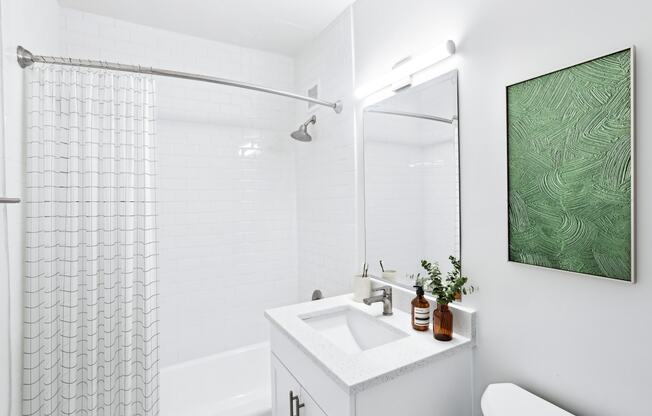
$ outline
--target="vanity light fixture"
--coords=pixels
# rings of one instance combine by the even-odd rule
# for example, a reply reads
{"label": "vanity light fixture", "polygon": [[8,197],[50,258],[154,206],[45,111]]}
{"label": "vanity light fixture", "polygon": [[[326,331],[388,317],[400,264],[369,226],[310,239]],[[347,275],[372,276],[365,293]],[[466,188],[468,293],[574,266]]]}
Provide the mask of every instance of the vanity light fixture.
{"label": "vanity light fixture", "polygon": [[394,92],[411,85],[411,80],[413,75],[444,60],[454,54],[456,50],[455,44],[452,40],[448,40],[443,44],[417,56],[405,58],[397,63],[390,72],[368,83],[361,86],[355,90],[355,98],[362,99],[386,89],[390,89]]}

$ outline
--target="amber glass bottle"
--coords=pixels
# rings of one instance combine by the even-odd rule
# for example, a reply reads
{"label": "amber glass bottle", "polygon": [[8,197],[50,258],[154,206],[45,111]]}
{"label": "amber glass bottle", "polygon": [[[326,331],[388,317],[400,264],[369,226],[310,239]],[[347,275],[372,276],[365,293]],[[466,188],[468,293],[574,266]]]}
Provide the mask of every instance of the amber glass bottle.
{"label": "amber glass bottle", "polygon": [[417,289],[416,292],[417,296],[411,301],[412,307],[412,326],[414,330],[421,331],[427,331],[429,326],[430,306],[429,302],[425,299],[424,295],[424,291],[422,286],[413,286]]}
{"label": "amber glass bottle", "polygon": [[437,307],[433,313],[433,326],[434,338],[440,341],[448,341],[452,340],[453,330],[453,317],[452,313],[449,309],[448,304],[437,304]]}

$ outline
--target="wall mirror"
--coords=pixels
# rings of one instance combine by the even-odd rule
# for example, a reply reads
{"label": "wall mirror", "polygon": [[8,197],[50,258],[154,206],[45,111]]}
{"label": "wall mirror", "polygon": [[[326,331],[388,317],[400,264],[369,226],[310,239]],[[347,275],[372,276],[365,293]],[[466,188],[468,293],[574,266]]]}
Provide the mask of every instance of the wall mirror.
{"label": "wall mirror", "polygon": [[[460,257],[459,149],[458,134],[458,78],[456,70],[422,84],[404,89],[378,103],[365,107],[363,117],[364,146],[365,250],[370,275],[409,288],[415,283],[408,275],[421,272],[420,259],[438,262],[444,274],[452,268],[448,259],[450,255]],[[385,271],[381,271],[381,259]]]}

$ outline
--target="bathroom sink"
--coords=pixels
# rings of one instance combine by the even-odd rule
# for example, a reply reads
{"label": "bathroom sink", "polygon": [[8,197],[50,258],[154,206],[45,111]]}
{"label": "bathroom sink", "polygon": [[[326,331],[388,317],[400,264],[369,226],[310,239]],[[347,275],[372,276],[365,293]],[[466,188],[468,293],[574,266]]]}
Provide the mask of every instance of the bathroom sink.
{"label": "bathroom sink", "polygon": [[[272,352],[282,361],[292,361],[301,374],[312,374],[314,364],[322,370],[345,391],[351,393],[364,390],[414,369],[433,362],[432,358],[440,354],[449,354],[472,347],[473,341],[475,312],[456,305],[450,305],[455,309],[456,329],[460,331],[455,333],[452,340],[448,342],[435,341],[430,331],[413,331],[411,324],[411,315],[395,307],[392,315],[382,315],[383,307],[380,303],[368,305],[354,301],[353,293],[266,310],[265,315],[270,323]],[[346,413],[338,411],[329,414],[341,415]],[[401,414],[398,409],[387,414]],[[469,412],[448,412],[455,415]],[[307,355],[306,359],[299,358],[303,354]]]}
{"label": "bathroom sink", "polygon": [[347,306],[320,311],[314,314],[300,316],[302,320],[332,343],[339,349],[348,354],[353,354],[393,342],[408,336],[405,332],[385,323],[376,317]]}

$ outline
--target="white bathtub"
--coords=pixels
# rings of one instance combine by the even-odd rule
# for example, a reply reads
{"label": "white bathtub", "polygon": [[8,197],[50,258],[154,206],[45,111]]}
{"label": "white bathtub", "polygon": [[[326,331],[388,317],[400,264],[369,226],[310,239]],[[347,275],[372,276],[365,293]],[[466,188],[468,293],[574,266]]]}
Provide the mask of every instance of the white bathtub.
{"label": "white bathtub", "polygon": [[261,343],[166,367],[161,370],[160,379],[160,416],[266,416],[271,415],[270,358],[269,343]]}

